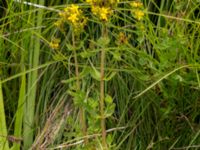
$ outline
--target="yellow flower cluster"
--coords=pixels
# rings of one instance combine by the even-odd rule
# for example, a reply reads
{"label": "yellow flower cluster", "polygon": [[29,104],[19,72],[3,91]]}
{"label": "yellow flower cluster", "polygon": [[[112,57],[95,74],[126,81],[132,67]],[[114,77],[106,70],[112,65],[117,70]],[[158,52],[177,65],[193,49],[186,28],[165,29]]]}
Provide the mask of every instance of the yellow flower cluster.
{"label": "yellow flower cluster", "polygon": [[112,11],[109,7],[105,7],[93,6],[92,4],[91,9],[92,13],[100,18],[100,20],[104,21],[108,21],[109,18],[112,13]]}
{"label": "yellow flower cluster", "polygon": [[136,19],[141,20],[142,20],[144,16],[144,12],[141,10],[136,10],[135,12],[134,10],[134,15]]}
{"label": "yellow flower cluster", "polygon": [[143,6],[144,5],[140,2],[138,2],[134,1],[130,3],[131,6],[135,8],[142,8]]}
{"label": "yellow flower cluster", "polygon": [[112,14],[113,12],[113,7],[114,7],[118,4],[119,0],[87,0],[85,1],[91,5],[91,10],[93,14],[97,16],[100,20],[107,22]]}
{"label": "yellow flower cluster", "polygon": [[126,36],[125,33],[121,32],[120,31],[116,42],[118,44],[116,45],[128,44],[128,39],[129,41],[130,36]]}
{"label": "yellow flower cluster", "polygon": [[53,39],[49,44],[50,47],[54,49],[58,49],[59,47],[60,39]]}
{"label": "yellow flower cluster", "polygon": [[54,24],[57,26],[59,26],[65,22],[67,22],[72,25],[73,28],[75,32],[80,32],[84,27],[86,25],[87,19],[88,18],[84,17],[83,13],[80,9],[78,5],[73,4],[69,6],[64,9],[64,11],[59,13],[59,14],[61,18],[61,20],[59,20]]}
{"label": "yellow flower cluster", "polygon": [[143,8],[143,4],[140,2],[138,2],[134,1],[130,3],[131,7],[133,8],[132,13],[134,17],[138,20],[142,20],[144,16]]}

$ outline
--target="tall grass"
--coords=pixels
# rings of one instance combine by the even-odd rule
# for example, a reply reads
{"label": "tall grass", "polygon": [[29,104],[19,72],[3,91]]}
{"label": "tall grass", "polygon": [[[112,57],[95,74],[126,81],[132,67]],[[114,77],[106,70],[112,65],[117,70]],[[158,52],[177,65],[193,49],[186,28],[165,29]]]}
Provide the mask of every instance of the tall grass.
{"label": "tall grass", "polygon": [[[38,75],[38,70],[31,72],[28,77],[28,87],[27,89],[29,93],[28,94],[27,99],[25,103],[25,111],[26,113],[24,119],[24,148],[27,149],[31,146],[33,142],[34,130],[34,124],[35,112],[36,94],[37,85]],[[30,49],[33,49],[28,53],[29,59],[29,64],[31,68],[34,68],[38,66],[39,64],[40,48],[41,46],[40,41],[40,37],[37,37],[36,33],[34,37],[33,35],[30,37],[31,43]],[[32,25],[38,27],[42,25],[43,15],[43,9],[41,9],[30,16],[34,18],[35,19],[30,19]],[[44,5],[44,1],[42,0],[40,0],[39,5]],[[40,28],[37,32],[37,34],[41,35],[41,30]]]}
{"label": "tall grass", "polygon": [[[144,16],[140,19],[135,15],[136,8],[132,8],[129,1],[120,1],[110,19],[107,23],[101,21],[96,15],[92,14],[88,3],[81,1],[45,1],[41,0],[37,1],[31,0],[30,2],[13,0],[0,2],[1,7],[0,30],[0,149],[5,150],[13,149],[17,150],[22,149],[109,149],[141,150],[146,149],[200,149],[200,107],[199,96],[200,82],[199,71],[200,39],[199,2],[195,0],[170,1],[160,0],[142,0]],[[72,38],[74,33],[68,22],[59,27],[54,25],[60,18],[59,13],[72,3],[76,3],[88,18],[87,25],[78,37]],[[51,44],[60,38],[59,48],[53,48]],[[1,2],[7,2],[7,6]]]}
{"label": "tall grass", "polygon": [[0,144],[1,144],[0,147],[2,150],[4,149],[8,149],[9,148],[8,145],[8,141],[6,141],[7,133],[7,129],[6,122],[5,117],[6,119],[5,115],[4,106],[3,94],[2,90],[2,86],[0,83],[0,111],[1,109],[0,113],[0,117],[1,115],[0,120],[1,120],[0,127],[0,135],[1,133]]}

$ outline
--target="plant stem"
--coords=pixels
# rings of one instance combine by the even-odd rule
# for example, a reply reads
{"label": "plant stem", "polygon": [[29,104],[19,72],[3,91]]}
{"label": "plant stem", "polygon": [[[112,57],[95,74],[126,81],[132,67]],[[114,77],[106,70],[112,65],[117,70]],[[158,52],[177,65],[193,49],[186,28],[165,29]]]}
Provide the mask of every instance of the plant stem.
{"label": "plant stem", "polygon": [[[101,50],[101,55],[100,70],[101,77],[100,80],[100,107],[101,121],[102,137],[102,144],[104,149],[107,149],[106,136],[106,129],[105,122],[104,107],[104,74],[105,58],[105,50],[103,47]],[[107,34],[106,28],[104,26],[103,28],[103,36],[104,38]]]}
{"label": "plant stem", "polygon": [[[81,108],[80,106],[79,111],[80,125],[82,126],[82,130],[83,136],[86,136],[87,134],[87,129],[85,119],[85,112],[82,106]],[[79,74],[79,70],[77,56],[76,50],[74,50],[74,55],[75,67],[76,81],[77,91],[81,90],[80,89],[80,83]],[[75,37],[73,32],[72,34],[72,42],[74,49],[76,45],[75,42]],[[89,139],[85,138],[84,139],[85,144],[87,144],[88,140]]]}

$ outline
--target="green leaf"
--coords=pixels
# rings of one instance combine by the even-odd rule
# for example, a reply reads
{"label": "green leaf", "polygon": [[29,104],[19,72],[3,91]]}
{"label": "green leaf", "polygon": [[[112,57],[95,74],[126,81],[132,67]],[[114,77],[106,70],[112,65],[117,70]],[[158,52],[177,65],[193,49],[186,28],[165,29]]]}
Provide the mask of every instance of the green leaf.
{"label": "green leaf", "polygon": [[107,118],[113,115],[113,114],[115,110],[115,105],[116,107],[115,103],[110,104],[112,105],[106,106],[105,115],[106,119]]}
{"label": "green leaf", "polygon": [[97,108],[98,106],[98,101],[93,99],[94,98],[88,98],[88,105],[93,109]]}
{"label": "green leaf", "polygon": [[86,68],[85,66],[80,74],[80,78],[82,78],[88,75],[89,74],[91,69],[90,68],[86,66]]}
{"label": "green leaf", "polygon": [[109,146],[110,144],[110,147],[113,141],[113,138],[111,134],[108,134],[106,138],[106,140]]}
{"label": "green leaf", "polygon": [[68,50],[70,51],[74,51],[76,49],[72,46],[74,45],[68,44],[66,44]]}
{"label": "green leaf", "polygon": [[122,60],[121,55],[121,53],[117,51],[113,52],[110,53],[114,56],[112,57],[117,61],[121,61]]}
{"label": "green leaf", "polygon": [[83,41],[82,39],[78,45],[76,45],[76,49],[81,49],[84,45],[84,38]]}
{"label": "green leaf", "polygon": [[92,69],[90,69],[90,73],[92,77],[93,78],[99,81],[100,81],[101,77],[101,75],[99,71],[94,67],[92,65]]}
{"label": "green leaf", "polygon": [[81,51],[80,56],[83,58],[88,58],[94,55],[93,54],[93,53],[88,50],[86,50],[82,52]]}
{"label": "green leaf", "polygon": [[79,107],[85,107],[85,105],[86,105],[84,101],[86,96],[86,93],[80,90],[79,91],[72,89],[68,90],[67,93],[73,97],[74,104]]}
{"label": "green leaf", "polygon": [[116,72],[112,72],[108,74],[107,74],[105,78],[104,76],[104,81],[108,81],[112,79],[116,74]]}
{"label": "green leaf", "polygon": [[107,46],[110,42],[110,40],[108,36],[104,36],[106,37],[100,37],[97,42],[98,45],[102,47],[103,47]]}
{"label": "green leaf", "polygon": [[92,98],[88,98],[87,103],[85,106],[86,111],[88,112],[91,117],[91,118],[95,119],[99,118],[99,113],[98,109],[99,111],[98,106],[99,105],[98,101]]}
{"label": "green leaf", "polygon": [[61,82],[67,84],[76,80],[76,77],[71,77],[73,78],[70,78],[66,80],[62,80]]}
{"label": "green leaf", "polygon": [[105,100],[106,104],[112,104],[113,102],[113,100],[111,96],[107,94],[106,95]]}
{"label": "green leaf", "polygon": [[55,61],[60,61],[66,58],[66,57],[60,54],[55,54],[54,53],[53,58]]}
{"label": "green leaf", "polygon": [[139,60],[139,64],[143,66],[147,64],[148,63],[146,59],[142,57],[140,57]]}

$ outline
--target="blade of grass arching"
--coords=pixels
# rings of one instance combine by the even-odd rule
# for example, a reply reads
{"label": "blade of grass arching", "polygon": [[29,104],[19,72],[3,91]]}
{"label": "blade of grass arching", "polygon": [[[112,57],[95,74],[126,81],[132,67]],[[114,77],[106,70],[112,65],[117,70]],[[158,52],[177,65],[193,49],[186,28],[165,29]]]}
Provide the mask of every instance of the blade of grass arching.
{"label": "blade of grass arching", "polygon": [[3,95],[2,88],[2,84],[0,81],[0,150],[9,150],[8,142],[6,136],[7,138],[7,129],[5,117],[6,118],[5,116],[4,107]]}
{"label": "blade of grass arching", "polygon": [[143,95],[144,94],[156,85],[163,80],[172,74],[179,70],[184,69],[182,68],[186,68],[193,67],[189,65],[185,65],[183,66],[182,66],[173,70],[165,75],[161,78],[152,84],[144,90],[134,97],[132,98],[135,99]]}
{"label": "blade of grass arching", "polygon": [[[29,149],[33,142],[33,138],[34,134],[33,132],[34,122],[35,104],[36,93],[36,89],[37,87],[35,83],[37,81],[38,73],[36,70],[29,75],[28,88],[29,93],[28,98],[26,102],[26,109],[25,107],[26,116],[24,122],[24,149]],[[33,45],[33,50],[34,50],[32,54],[30,54],[30,58],[33,58],[30,61],[32,67],[37,67],[39,63],[40,45],[40,39],[37,37],[35,37]],[[36,26],[40,26],[42,25],[42,21],[43,11],[42,9],[38,11],[36,16],[37,20],[36,22]],[[44,5],[44,0],[40,0],[39,3],[39,5]],[[41,31],[42,30],[38,30],[39,35]]]}
{"label": "blade of grass arching", "polygon": [[1,81],[2,84],[17,78],[25,74],[27,74],[33,72],[33,71],[48,67],[49,66],[58,62],[59,61],[54,61],[44,64],[41,65],[31,69],[25,71],[14,75],[5,79]]}

